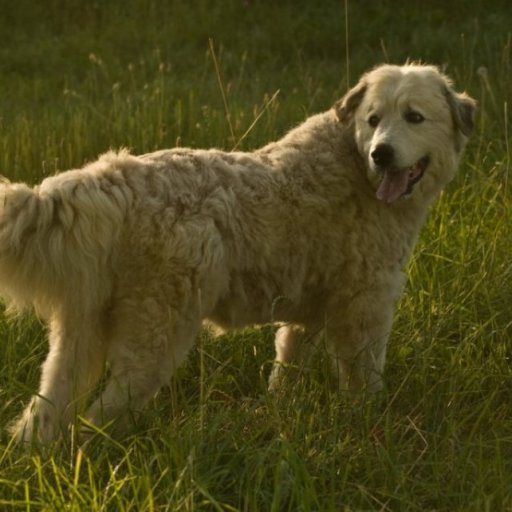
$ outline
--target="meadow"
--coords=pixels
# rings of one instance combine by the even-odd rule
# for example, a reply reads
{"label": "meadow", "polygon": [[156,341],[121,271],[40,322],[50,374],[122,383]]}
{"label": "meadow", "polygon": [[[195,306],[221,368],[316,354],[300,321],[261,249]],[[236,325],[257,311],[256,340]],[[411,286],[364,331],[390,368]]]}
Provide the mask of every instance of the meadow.
{"label": "meadow", "polygon": [[26,453],[14,446],[6,430],[38,385],[39,367],[47,351],[44,325],[30,314],[13,322],[0,314],[0,509],[22,511],[364,511],[512,511],[512,259],[511,127],[512,95],[512,38],[510,2],[501,0],[399,1],[211,0],[110,0],[105,2],[0,0],[0,173],[13,181],[35,183],[57,171],[81,166],[109,148],[129,147],[136,154],[177,145],[250,150],[278,137],[309,115],[329,108],[365,70],[381,62],[403,63],[407,58],[437,64],[480,103],[476,127],[458,174],[432,210],[407,270],[409,279],[397,312],[390,341],[384,392],[351,406],[340,399],[326,373],[322,355],[287,396],[269,396],[265,387],[273,356],[273,328],[249,329],[216,339],[202,334],[187,363],[152,402],[135,432],[123,440],[100,434],[84,455],[75,445],[59,445]]}

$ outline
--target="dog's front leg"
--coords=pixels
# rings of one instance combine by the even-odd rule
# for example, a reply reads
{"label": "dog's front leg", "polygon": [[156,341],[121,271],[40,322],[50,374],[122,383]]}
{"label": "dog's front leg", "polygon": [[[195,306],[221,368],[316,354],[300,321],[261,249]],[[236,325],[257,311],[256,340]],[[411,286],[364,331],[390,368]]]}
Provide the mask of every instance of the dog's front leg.
{"label": "dog's front leg", "polygon": [[[276,356],[269,379],[269,391],[274,392],[278,390],[286,379],[292,373],[296,374],[298,372],[292,370],[301,370],[303,365],[307,363],[316,347],[316,339],[321,329],[306,329],[302,326],[291,324],[285,324],[278,329],[275,336],[275,344]],[[287,366],[296,366],[296,368],[287,368]]]}
{"label": "dog's front leg", "polygon": [[373,293],[365,293],[359,295],[339,317],[330,313],[325,330],[326,334],[327,350],[332,359],[335,371],[337,375],[340,390],[358,392],[366,391],[375,392],[382,388],[382,377],[385,362],[387,341],[391,329],[394,306],[392,301],[379,300],[378,296]]}

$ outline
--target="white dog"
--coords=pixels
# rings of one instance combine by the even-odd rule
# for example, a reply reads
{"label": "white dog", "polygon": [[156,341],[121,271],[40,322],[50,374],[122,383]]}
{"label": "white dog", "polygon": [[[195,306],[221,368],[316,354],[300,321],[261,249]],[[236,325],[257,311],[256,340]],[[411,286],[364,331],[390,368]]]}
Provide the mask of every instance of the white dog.
{"label": "white dog", "polygon": [[[50,442],[79,414],[99,425],[140,410],[185,359],[205,319],[223,328],[275,322],[282,325],[276,334],[276,361],[269,383],[276,388],[288,363],[300,363],[312,338],[321,334],[338,371],[340,387],[347,390],[379,389],[394,306],[404,283],[404,268],[430,204],[453,177],[473,122],[474,100],[454,92],[448,79],[434,67],[418,65],[395,66],[384,65],[370,72],[331,110],[312,117],[278,141],[251,153],[182,149],[167,150],[136,157],[124,151],[103,155],[96,163],[46,179],[33,189],[24,184],[0,183],[0,293],[13,311],[31,307],[49,324],[49,354],[42,368],[41,387],[12,430],[21,442]],[[106,363],[111,371],[98,400],[90,401]]]}

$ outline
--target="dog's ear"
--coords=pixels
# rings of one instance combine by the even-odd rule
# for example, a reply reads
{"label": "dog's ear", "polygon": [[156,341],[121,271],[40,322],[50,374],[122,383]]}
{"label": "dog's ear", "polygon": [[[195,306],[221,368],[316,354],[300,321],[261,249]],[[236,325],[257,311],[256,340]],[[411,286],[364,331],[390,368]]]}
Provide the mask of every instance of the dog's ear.
{"label": "dog's ear", "polygon": [[355,111],[361,103],[366,92],[367,86],[366,82],[363,78],[359,83],[346,93],[345,96],[334,105],[335,110],[338,117],[341,122],[345,122],[351,119]]}
{"label": "dog's ear", "polygon": [[455,125],[462,134],[467,137],[470,135],[474,127],[474,120],[476,108],[476,101],[465,93],[457,94],[450,89],[446,88],[445,93],[452,115]]}

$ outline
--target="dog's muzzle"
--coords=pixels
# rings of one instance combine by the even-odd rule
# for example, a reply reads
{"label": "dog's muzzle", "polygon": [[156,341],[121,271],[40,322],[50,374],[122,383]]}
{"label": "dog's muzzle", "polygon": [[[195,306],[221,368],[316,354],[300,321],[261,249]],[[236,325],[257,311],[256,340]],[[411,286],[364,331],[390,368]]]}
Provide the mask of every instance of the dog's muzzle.
{"label": "dog's muzzle", "polygon": [[[400,198],[411,194],[415,186],[422,178],[428,166],[430,159],[428,156],[424,156],[413,165],[409,167],[398,169],[391,165],[395,155],[390,159],[388,155],[383,157],[381,153],[376,159],[374,156],[375,150],[371,155],[377,166],[378,172],[382,174],[382,179],[377,190],[376,195],[378,199],[387,203],[393,202]],[[377,160],[381,162],[383,161],[388,162],[386,166],[377,163]]]}

